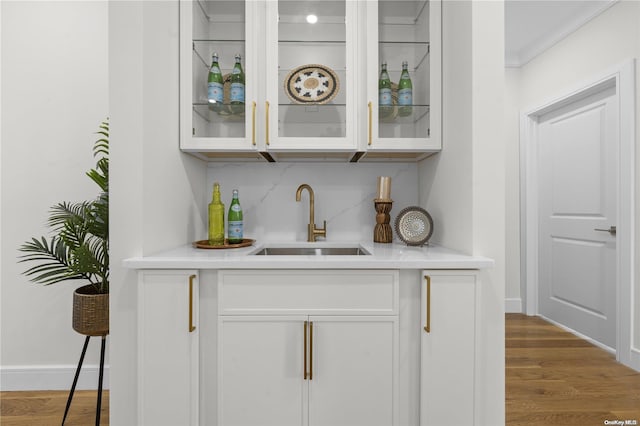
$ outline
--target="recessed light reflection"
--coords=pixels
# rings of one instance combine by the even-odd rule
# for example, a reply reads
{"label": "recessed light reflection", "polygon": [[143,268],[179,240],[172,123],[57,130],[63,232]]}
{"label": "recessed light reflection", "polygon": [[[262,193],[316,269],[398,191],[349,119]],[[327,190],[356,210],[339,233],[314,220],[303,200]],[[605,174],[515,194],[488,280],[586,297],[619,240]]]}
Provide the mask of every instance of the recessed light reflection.
{"label": "recessed light reflection", "polygon": [[314,24],[318,21],[318,17],[316,15],[312,14],[308,15],[307,15],[306,19],[308,23],[313,24]]}

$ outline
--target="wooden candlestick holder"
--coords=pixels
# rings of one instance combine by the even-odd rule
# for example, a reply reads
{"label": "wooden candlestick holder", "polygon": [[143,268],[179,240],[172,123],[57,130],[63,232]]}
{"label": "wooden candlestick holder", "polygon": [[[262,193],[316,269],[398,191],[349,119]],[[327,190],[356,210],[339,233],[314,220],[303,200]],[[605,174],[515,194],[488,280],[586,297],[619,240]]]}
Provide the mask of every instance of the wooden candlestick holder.
{"label": "wooden candlestick holder", "polygon": [[393,204],[392,200],[387,200],[375,199],[374,204],[376,212],[376,224],[374,228],[374,242],[383,243],[391,243],[393,239],[393,232],[390,223],[390,212]]}

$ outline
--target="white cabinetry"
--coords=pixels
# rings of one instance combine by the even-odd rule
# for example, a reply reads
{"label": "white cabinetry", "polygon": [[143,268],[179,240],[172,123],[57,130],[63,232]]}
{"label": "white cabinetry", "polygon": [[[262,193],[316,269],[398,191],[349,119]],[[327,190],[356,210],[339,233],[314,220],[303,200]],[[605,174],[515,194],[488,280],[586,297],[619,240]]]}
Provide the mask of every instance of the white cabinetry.
{"label": "white cabinetry", "polygon": [[[418,415],[400,411],[419,403],[419,426],[440,426],[444,424],[483,425],[478,394],[484,387],[478,364],[480,343],[477,331],[482,327],[479,303],[480,285],[477,270],[423,270],[417,283],[418,274],[406,274],[401,285],[413,286],[411,301],[403,300],[403,310],[413,310],[415,315],[400,317],[400,272],[384,270],[222,270],[206,285],[217,286],[217,315],[209,319],[208,332],[201,336],[198,321],[198,272],[186,270],[139,271],[138,306],[138,425],[199,425],[199,404],[212,405],[213,425],[310,426],[397,426],[403,418],[417,425]],[[217,342],[217,360],[200,353],[199,337]],[[217,404],[201,392],[200,382],[208,383],[201,389],[217,386]],[[213,363],[218,373],[208,376],[199,367],[200,363]],[[419,380],[414,389],[408,384],[414,374]],[[407,374],[407,362],[413,356],[416,362]],[[408,401],[398,401],[402,389]],[[400,342],[400,330],[404,330],[405,341]]]}
{"label": "white cabinetry", "polygon": [[[397,425],[398,331],[398,273],[394,271],[222,271],[219,276],[219,425],[309,425],[314,426],[347,424],[351,426]],[[251,409],[247,409],[247,401],[252,401]]]}
{"label": "white cabinetry", "polygon": [[466,425],[470,426],[479,424],[475,410],[477,374],[476,358],[477,346],[476,330],[479,325],[478,318],[478,280],[476,271],[466,271],[424,270],[423,275],[422,296],[423,306],[422,313],[423,327],[421,333],[421,426],[438,426],[446,424]]}
{"label": "white cabinetry", "polygon": [[[256,124],[256,109],[258,98],[258,75],[255,71],[258,67],[258,49],[255,32],[259,14],[257,1],[223,1],[189,0],[180,2],[180,147],[183,151],[196,153],[205,158],[212,155],[223,156],[233,152],[235,156],[258,156],[258,138]],[[228,76],[234,64],[234,55],[240,53],[245,71],[245,109],[235,106],[232,110],[227,94],[224,105],[214,106],[208,103],[207,88],[208,75],[213,52],[218,53],[221,70],[224,76]]]}
{"label": "white cabinetry", "polygon": [[[377,1],[351,0],[326,1],[256,0],[181,0],[180,5],[180,148],[206,159],[247,158],[265,158],[270,161],[309,156],[336,159],[376,158],[391,153],[395,156],[420,157],[440,149],[440,107],[441,101],[440,76],[440,0]],[[226,96],[224,105],[210,105],[207,99],[207,76],[213,52],[217,52],[223,75],[230,74],[236,52],[242,56],[245,75],[245,106],[230,105]],[[383,110],[378,109],[378,75],[381,62],[388,62],[392,80],[397,82],[403,59],[408,61],[414,89],[413,104],[403,108],[396,106]],[[336,77],[311,75],[311,79],[291,72],[305,65],[317,65],[329,68]],[[322,102],[305,102],[305,89],[315,94],[326,83],[335,95]],[[302,90],[294,100],[287,93],[295,90]],[[307,23],[307,16],[316,15],[317,23]],[[293,75],[301,76],[300,81],[287,78]]]}
{"label": "white cabinetry", "polygon": [[[328,2],[321,0],[303,1],[280,0],[266,2],[266,94],[268,127],[265,135],[268,152],[341,152],[353,153],[357,149],[356,136],[356,123],[357,33],[357,20],[358,2],[342,0]],[[318,102],[308,101],[306,95],[315,96],[321,92],[320,98],[327,96],[327,101]],[[320,66],[307,68],[310,75],[293,72],[298,68],[309,64]],[[306,18],[311,15],[317,16],[317,23],[309,24]],[[325,70],[334,72],[333,76]],[[291,98],[288,91],[296,98]]]}
{"label": "white cabinetry", "polygon": [[[440,150],[442,146],[441,137],[441,2],[437,0],[418,0],[408,1],[380,0],[373,2],[366,2],[367,28],[367,50],[366,61],[367,91],[367,103],[369,110],[369,119],[367,157],[375,157],[377,152],[387,152],[423,155]],[[378,91],[378,82],[381,63],[386,63],[393,88],[393,107],[379,106]],[[404,60],[407,64],[413,87],[412,103],[407,106],[399,106],[397,87]]]}
{"label": "white cabinetry", "polygon": [[143,271],[139,272],[138,297],[138,425],[161,426],[189,425],[194,426],[199,424],[198,415],[199,381],[198,374],[199,359],[198,330],[197,322],[198,314],[198,275],[196,271]]}

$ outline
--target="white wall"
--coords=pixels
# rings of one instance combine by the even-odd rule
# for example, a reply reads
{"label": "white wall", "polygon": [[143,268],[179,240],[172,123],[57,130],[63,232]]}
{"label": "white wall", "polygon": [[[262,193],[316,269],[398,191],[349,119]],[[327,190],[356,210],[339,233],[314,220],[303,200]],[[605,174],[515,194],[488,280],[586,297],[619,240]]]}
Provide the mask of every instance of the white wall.
{"label": "white wall", "polygon": [[443,148],[440,153],[424,160],[419,164],[420,202],[432,216],[434,221],[434,233],[432,238],[435,243],[467,253],[473,252],[472,227],[472,117],[473,113],[471,104],[472,86],[470,65],[472,48],[471,41],[471,13],[470,2],[443,2],[443,46],[442,50],[443,82],[443,128],[442,132]]}
{"label": "white wall", "polygon": [[206,164],[193,157],[179,152],[178,145],[178,2],[156,1],[109,2],[109,88],[111,119],[111,199],[111,292],[110,301],[111,327],[111,364],[110,423],[117,425],[132,425],[136,423],[137,391],[136,272],[120,267],[123,259],[177,246],[196,239],[206,232],[202,216],[206,177]]}
{"label": "white wall", "polygon": [[521,279],[520,256],[520,183],[519,179],[520,173],[519,148],[520,70],[508,67],[505,71],[505,131],[508,136],[505,144],[506,166],[505,172],[507,177],[506,182],[506,237],[505,241],[506,259],[505,279],[506,285],[505,294],[506,312],[523,312],[525,290]]}
{"label": "white wall", "polygon": [[504,1],[472,1],[472,92],[473,180],[473,253],[493,258],[496,265],[484,274],[480,292],[483,326],[479,332],[479,340],[483,342],[478,358],[478,363],[481,367],[481,376],[487,385],[478,404],[479,411],[484,414],[485,424],[497,425],[504,424],[505,378],[504,330],[505,270],[505,194],[506,187],[505,174],[505,131],[503,119],[505,82],[504,77]]}
{"label": "white wall", "polygon": [[[83,174],[95,165],[92,150],[98,126],[108,115],[107,64],[107,3],[102,1],[72,2],[1,1],[2,102],[1,215],[1,249],[0,314],[2,390],[15,389],[69,389],[84,340],[71,326],[72,291],[83,282],[67,282],[45,287],[30,282],[20,273],[27,268],[27,264],[17,264],[18,248],[26,239],[48,235],[46,224],[49,207],[61,201],[78,201],[94,198],[98,192],[97,186]],[[85,361],[86,372],[99,363],[99,339],[92,339]],[[79,386],[97,388],[97,374],[85,375]]]}
{"label": "white wall", "polygon": [[[510,71],[512,81],[520,80],[510,87],[519,86],[518,103],[519,111],[527,111],[567,92],[578,88],[581,83],[586,83],[630,59],[640,57],[640,2],[623,0],[617,3],[584,26],[518,70]],[[635,298],[635,343],[631,346],[640,347],[640,300],[640,283],[637,278],[640,270],[640,260],[636,257],[634,290]],[[514,145],[518,145],[519,136],[514,127],[510,126],[509,135],[508,164],[519,163],[519,150],[513,149]],[[636,130],[636,194],[635,198],[636,212],[640,206],[640,153],[639,148],[640,134]],[[515,200],[511,198],[508,209],[508,223],[515,224],[520,213]],[[514,295],[519,292],[520,283],[515,281],[516,271],[511,271],[507,294]],[[518,247],[520,243],[519,234],[511,225],[507,243],[507,247]],[[635,242],[636,248],[640,247],[640,218],[636,213],[635,234]],[[509,167],[507,182],[519,182],[519,177],[514,169]],[[516,253],[512,251],[508,254],[508,263],[515,262]],[[640,122],[640,109],[636,108],[636,122]],[[636,66],[636,86],[640,73]],[[640,99],[636,88],[636,106]],[[640,351],[636,354],[640,361]]]}
{"label": "white wall", "polygon": [[[372,200],[376,197],[377,176],[392,176],[391,197],[394,202],[390,215],[392,227],[397,214],[404,208],[418,204],[418,188],[417,165],[413,163],[319,163],[211,163],[207,173],[207,190],[204,195],[204,205],[210,202],[213,182],[218,181],[221,185],[222,198],[227,211],[231,201],[232,189],[239,189],[239,196],[244,215],[245,237],[265,241],[306,241],[309,218],[309,197],[305,189],[300,202],[296,202],[295,195],[299,184],[308,183],[314,191],[315,205],[315,224],[321,228],[327,220],[327,241],[372,241],[376,214]],[[208,217],[205,209],[202,217]],[[207,238],[205,233],[199,239]]]}
{"label": "white wall", "polygon": [[420,203],[434,215],[434,237],[440,244],[466,252],[495,259],[495,267],[482,273],[480,291],[484,322],[479,337],[483,344],[478,354],[482,382],[488,384],[477,406],[484,424],[504,424],[504,340],[505,254],[505,196],[506,192],[505,171],[505,136],[503,123],[504,101],[504,32],[503,1],[484,2],[459,1],[443,3],[443,149],[441,153],[422,161],[419,167]]}

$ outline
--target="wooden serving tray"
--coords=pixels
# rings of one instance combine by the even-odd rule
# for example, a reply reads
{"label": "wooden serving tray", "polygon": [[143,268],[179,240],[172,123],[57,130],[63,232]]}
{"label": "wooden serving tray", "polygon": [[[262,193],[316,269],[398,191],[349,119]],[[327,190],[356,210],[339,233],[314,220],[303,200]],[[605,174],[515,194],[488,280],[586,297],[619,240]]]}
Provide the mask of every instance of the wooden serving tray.
{"label": "wooden serving tray", "polygon": [[192,245],[194,248],[207,249],[229,249],[247,247],[252,245],[256,241],[253,239],[244,239],[239,243],[230,244],[226,238],[223,245],[210,245],[208,240],[201,240],[193,242]]}

